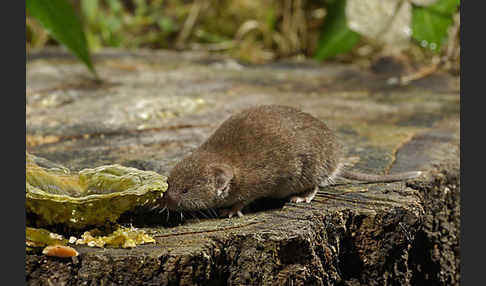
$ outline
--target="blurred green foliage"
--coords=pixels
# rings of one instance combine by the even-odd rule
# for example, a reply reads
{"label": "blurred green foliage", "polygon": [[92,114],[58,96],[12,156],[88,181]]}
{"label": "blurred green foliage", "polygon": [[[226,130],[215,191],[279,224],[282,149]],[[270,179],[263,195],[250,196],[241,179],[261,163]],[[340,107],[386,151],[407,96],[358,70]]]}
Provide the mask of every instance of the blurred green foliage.
{"label": "blurred green foliage", "polygon": [[413,9],[413,16],[412,20],[413,30],[413,37],[422,47],[427,48],[435,52],[440,51],[442,44],[447,38],[448,27],[452,24],[454,14],[457,10],[461,0],[439,0],[435,3],[426,7],[419,7],[415,6]]}
{"label": "blurred green foliage", "polygon": [[[345,10],[347,0],[176,0],[65,0],[71,2],[80,15],[89,48],[95,50],[104,47],[136,48],[195,49],[226,53],[243,60],[257,63],[275,59],[295,56],[314,57],[322,61],[337,56],[360,56],[355,52],[362,46],[370,43],[348,27]],[[417,5],[418,0],[394,0],[412,6],[411,37],[419,47],[426,47],[423,52],[433,51],[437,53],[448,36],[448,29],[453,23],[453,15],[458,13],[459,0],[439,0],[431,5]],[[27,48],[41,47],[52,43],[39,27],[37,22],[28,16],[27,21]],[[371,50],[379,51],[375,44]]]}
{"label": "blurred green foliage", "polygon": [[39,20],[52,36],[64,45],[83,62],[96,77],[97,77],[95,69],[92,62],[84,33],[83,27],[78,17],[69,3],[64,0],[26,0],[26,8],[29,14]]}
{"label": "blurred green foliage", "polygon": [[337,55],[351,51],[358,43],[360,39],[360,35],[349,28],[346,22],[345,7],[346,1],[335,1],[327,6],[327,11],[326,22],[323,26],[320,38],[317,47],[315,58],[319,60],[323,60]]}
{"label": "blurred green foliage", "polygon": [[[453,22],[453,15],[457,12],[460,4],[460,0],[438,0],[431,4],[426,1],[421,1],[395,0],[397,7],[394,14],[398,14],[398,9],[404,5],[409,5],[412,14],[411,27],[406,27],[412,30],[412,38],[418,42],[422,48],[426,48],[436,53],[440,51],[442,45],[447,39],[448,33],[448,29]],[[350,51],[358,44],[360,36],[349,28],[347,24],[350,16],[346,14],[346,6],[350,0],[329,0],[327,5],[328,15],[322,29],[322,33],[316,51],[315,58],[322,60]],[[379,7],[374,7],[373,5],[381,5],[380,1],[374,1],[372,5],[368,4],[360,6],[364,13],[380,13],[372,11],[380,11]],[[387,28],[392,27],[392,21],[401,21],[392,17],[387,27],[385,26],[381,34],[385,32]],[[366,17],[356,19],[360,21]],[[385,12],[382,17],[388,16]],[[405,23],[407,19],[402,19]]]}
{"label": "blurred green foliage", "polygon": [[87,38],[91,48],[96,49],[106,46],[113,47],[136,48],[142,46],[146,46],[156,48],[168,48],[168,44],[176,35],[178,28],[172,17],[164,12],[163,0],[148,1],[142,0],[127,1],[111,0],[102,1],[98,0],[82,0],[80,3],[80,8],[86,27]]}

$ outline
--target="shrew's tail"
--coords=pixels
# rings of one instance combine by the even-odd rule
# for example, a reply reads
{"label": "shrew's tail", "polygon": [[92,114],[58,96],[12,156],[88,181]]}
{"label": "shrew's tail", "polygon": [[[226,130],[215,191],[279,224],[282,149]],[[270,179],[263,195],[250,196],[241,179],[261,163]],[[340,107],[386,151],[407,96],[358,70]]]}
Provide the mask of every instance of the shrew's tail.
{"label": "shrew's tail", "polygon": [[339,175],[347,179],[360,181],[373,182],[389,182],[398,181],[415,178],[421,175],[423,173],[420,171],[416,171],[384,175],[366,174],[362,173],[343,170]]}

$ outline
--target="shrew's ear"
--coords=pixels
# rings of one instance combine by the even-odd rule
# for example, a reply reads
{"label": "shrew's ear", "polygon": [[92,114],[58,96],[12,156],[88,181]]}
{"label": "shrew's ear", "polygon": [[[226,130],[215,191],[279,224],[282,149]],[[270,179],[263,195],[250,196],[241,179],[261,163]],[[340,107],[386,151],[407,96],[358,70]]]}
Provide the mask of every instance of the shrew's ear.
{"label": "shrew's ear", "polygon": [[226,164],[218,163],[214,163],[209,166],[210,168],[211,173],[214,177],[214,184],[216,191],[217,189],[218,194],[222,195],[223,193],[228,191],[230,183],[234,175],[233,172],[232,167]]}

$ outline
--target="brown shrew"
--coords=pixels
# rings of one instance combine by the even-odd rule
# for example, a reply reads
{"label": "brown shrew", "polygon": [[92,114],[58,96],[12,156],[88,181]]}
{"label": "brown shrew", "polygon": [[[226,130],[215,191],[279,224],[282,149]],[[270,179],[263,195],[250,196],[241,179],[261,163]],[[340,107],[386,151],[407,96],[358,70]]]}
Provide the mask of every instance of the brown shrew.
{"label": "brown shrew", "polygon": [[332,131],[320,120],[293,107],[276,105],[261,105],[244,110],[231,116],[200,146],[176,165],[171,171],[168,180],[168,189],[159,205],[163,205],[171,210],[182,211],[192,211],[213,208],[226,208],[222,213],[230,217],[234,215],[243,216],[241,210],[254,200],[265,197],[276,198],[288,198],[293,202],[311,202],[320,186],[332,185],[337,176],[349,179],[370,182],[384,182],[404,180],[417,177],[422,173],[418,171],[387,175],[376,175],[353,172],[344,169],[341,147]]}

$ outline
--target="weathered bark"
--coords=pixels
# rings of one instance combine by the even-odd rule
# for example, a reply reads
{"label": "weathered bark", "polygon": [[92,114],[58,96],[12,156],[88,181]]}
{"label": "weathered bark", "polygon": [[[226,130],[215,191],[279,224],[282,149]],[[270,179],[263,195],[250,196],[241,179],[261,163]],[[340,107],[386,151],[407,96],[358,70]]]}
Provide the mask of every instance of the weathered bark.
{"label": "weathered bark", "polygon": [[387,86],[385,76],[351,66],[308,63],[280,63],[264,66],[246,66],[202,54],[142,51],[134,54],[123,54],[109,50],[96,58],[97,70],[106,83],[97,85],[84,77],[85,69],[73,59],[53,53],[48,59],[38,56],[27,63],[27,151],[75,170],[115,163],[166,174],[176,162],[205,139],[231,113],[253,104],[276,103],[297,106],[325,121],[336,132],[356,170],[375,173],[425,170],[425,175],[417,180],[383,184],[365,184],[347,183],[322,189],[311,204],[294,204],[265,200],[252,205],[243,218],[185,219],[179,226],[169,226],[157,212],[138,210],[125,216],[125,220],[143,228],[157,240],[156,244],[138,246],[133,249],[104,249],[75,246],[80,254],[77,258],[64,259],[32,254],[26,256],[26,278],[29,285],[344,285],[419,285],[423,282],[445,285],[459,285],[460,178],[459,173],[459,103],[458,78],[441,73],[403,86]]}

